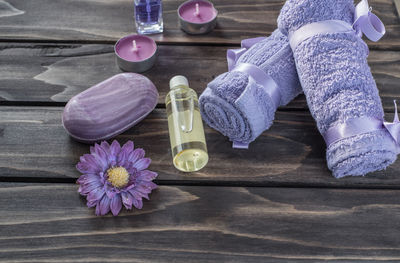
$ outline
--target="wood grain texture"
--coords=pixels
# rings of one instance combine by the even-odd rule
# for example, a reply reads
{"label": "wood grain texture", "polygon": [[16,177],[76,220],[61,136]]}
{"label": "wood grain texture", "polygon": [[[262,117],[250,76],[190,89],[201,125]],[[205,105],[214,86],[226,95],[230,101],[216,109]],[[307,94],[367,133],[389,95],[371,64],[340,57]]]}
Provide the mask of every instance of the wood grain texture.
{"label": "wood grain texture", "polygon": [[[196,173],[186,174],[177,171],[172,164],[165,110],[162,109],[170,78],[178,73],[188,76],[192,87],[200,94],[209,81],[226,70],[225,52],[229,45],[238,46],[241,39],[269,34],[276,28],[276,19],[284,0],[213,0],[219,12],[218,26],[212,33],[201,36],[188,36],[178,29],[176,9],[183,0],[164,0],[165,34],[151,36],[159,42],[160,54],[156,67],[144,74],[155,83],[160,93],[159,107],[143,121],[117,138],[120,144],[133,139],[136,147],[142,147],[153,161],[149,169],[159,172],[157,183],[162,185],[150,195],[151,201],[145,201],[143,210],[125,211],[118,217],[95,217],[93,209],[86,208],[84,199],[77,194],[77,185],[55,182],[73,182],[80,174],[74,169],[80,155],[89,152],[89,146],[72,140],[61,126],[62,107],[72,96],[105,79],[120,72],[115,64],[112,44],[120,37],[134,32],[132,0],[0,0],[0,125],[0,181],[29,181],[42,183],[0,183],[0,262],[239,262],[283,263],[288,262],[400,262],[400,200],[400,161],[385,170],[365,177],[334,179],[326,167],[324,142],[315,127],[314,121],[308,113],[304,96],[299,96],[286,108],[277,112],[275,124],[246,150],[234,150],[227,139],[212,129],[205,128],[210,160],[206,168]],[[400,59],[400,25],[393,0],[369,0],[375,12],[386,24],[387,34],[379,43],[368,43],[372,49],[369,60],[386,111],[393,111],[392,99],[399,99]],[[15,107],[6,105],[36,105],[36,107]],[[373,188],[369,189],[327,189],[332,188]],[[393,114],[388,114],[387,119],[392,119]]]}
{"label": "wood grain texture", "polygon": [[[2,100],[13,101],[45,101],[67,102],[71,97],[88,88],[114,75],[122,72],[116,64],[112,45],[56,45],[30,44],[0,44],[0,71],[0,96]],[[227,49],[222,47],[182,46],[160,46],[158,59],[156,65],[149,71],[143,74],[154,82],[160,93],[159,103],[164,103],[166,94],[169,90],[169,79],[178,74],[185,75],[190,78],[191,86],[200,92],[215,76],[227,70],[225,54]]]}
{"label": "wood grain texture", "polygon": [[261,262],[265,263],[304,262],[400,262],[400,238],[399,231],[400,213],[399,190],[352,190],[324,189],[216,187],[174,186],[162,186],[151,194],[151,201],[145,201],[143,210],[123,212],[117,217],[95,217],[93,209],[85,208],[85,202],[76,192],[78,186],[62,184],[0,184],[2,212],[0,216],[0,262],[211,262]]}
{"label": "wood grain texture", "polygon": [[[74,95],[122,71],[116,65],[112,45],[78,45],[36,44],[26,43],[22,44],[8,43],[0,43],[0,101],[18,101],[45,102],[66,102]],[[144,74],[154,82],[160,93],[159,103],[163,104],[169,88],[168,84],[171,77],[178,74],[189,76],[190,86],[200,94],[211,80],[227,70],[226,57],[226,51],[228,47],[196,46],[159,46],[159,58],[154,68]],[[369,58],[369,62],[380,92],[385,109],[392,111],[393,107],[393,99],[400,100],[400,91],[398,87],[400,80],[400,52],[382,51],[371,51]],[[305,97],[301,95],[288,105],[287,108],[302,109],[307,109]]]}
{"label": "wood grain texture", "polygon": [[[0,35],[2,40],[18,40],[22,39],[58,41],[106,41],[113,42],[125,35],[133,33],[135,29],[133,18],[133,2],[129,0],[110,1],[106,0],[41,0],[31,1],[9,0],[0,0]],[[178,7],[183,1],[173,0],[163,0],[164,10],[163,14],[164,18],[165,33],[152,36],[157,41],[167,43],[220,43],[239,44],[241,39],[270,34],[276,27],[276,20],[284,1],[280,0],[213,0],[215,5],[219,12],[218,19],[218,24],[215,30],[209,34],[201,36],[191,36],[184,33],[178,28],[178,19],[176,11]],[[375,12],[386,24],[387,34],[379,43],[368,42],[372,48],[400,49],[400,26],[392,0],[369,0]]]}
{"label": "wood grain texture", "polygon": [[[169,141],[165,110],[157,109],[138,125],[117,137],[120,143],[124,143],[128,140],[134,140],[136,147],[145,148],[147,156],[153,160],[150,169],[159,173],[158,182],[162,183],[179,182],[179,184],[197,183],[204,184],[253,185],[270,186],[274,185],[289,186],[370,187],[378,188],[383,187],[396,188],[400,186],[400,162],[396,162],[385,171],[371,174],[366,177],[357,177],[338,180],[333,178],[326,165],[325,156],[325,146],[322,138],[317,131],[313,120],[308,112],[278,112],[275,123],[270,130],[264,133],[251,145],[249,150],[243,150],[233,149],[228,139],[210,128],[206,128],[206,137],[210,159],[208,165],[199,172],[187,174],[178,171],[173,167]],[[89,145],[79,143],[72,140],[66,133],[61,124],[61,117],[62,109],[54,107],[0,107],[0,143],[1,147],[0,156],[0,175],[3,180],[15,180],[15,178],[40,178],[57,179],[77,178],[79,174],[74,168],[80,156],[89,151]]]}
{"label": "wood grain texture", "polygon": [[394,0],[395,7],[397,11],[397,14],[400,20],[400,0]]}

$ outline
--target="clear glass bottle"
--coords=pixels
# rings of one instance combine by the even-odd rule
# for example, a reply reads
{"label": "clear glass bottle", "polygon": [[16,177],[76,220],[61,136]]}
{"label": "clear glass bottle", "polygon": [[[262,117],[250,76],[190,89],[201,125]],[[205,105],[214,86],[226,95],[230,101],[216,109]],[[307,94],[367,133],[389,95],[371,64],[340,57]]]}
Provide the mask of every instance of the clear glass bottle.
{"label": "clear glass bottle", "polygon": [[163,32],[162,6],[162,0],[134,0],[135,10],[135,19],[137,32],[140,34],[152,34],[159,33]]}
{"label": "clear glass bottle", "polygon": [[200,170],[208,163],[208,156],[203,125],[198,105],[198,98],[196,92],[192,89],[189,88],[188,81],[184,76],[175,76],[170,81],[170,91],[166,97],[166,109],[168,117],[168,123],[170,140],[174,166],[179,170],[185,172],[191,172]]}

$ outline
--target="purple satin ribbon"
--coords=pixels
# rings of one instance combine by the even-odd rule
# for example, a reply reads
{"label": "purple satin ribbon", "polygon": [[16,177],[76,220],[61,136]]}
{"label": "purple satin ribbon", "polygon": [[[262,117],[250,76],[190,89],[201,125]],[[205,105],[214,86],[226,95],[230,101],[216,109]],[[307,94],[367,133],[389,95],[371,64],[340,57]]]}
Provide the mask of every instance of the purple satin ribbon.
{"label": "purple satin ribbon", "polygon": [[[252,64],[248,63],[241,63],[237,64],[238,59],[251,47],[255,44],[265,39],[265,37],[258,37],[256,38],[246,39],[241,42],[241,49],[231,49],[227,51],[228,71],[238,71],[246,73],[258,84],[262,86],[264,91],[269,95],[274,105],[275,109],[280,105],[281,96],[278,87],[274,80],[260,68]],[[241,149],[248,149],[248,144],[236,141],[235,141],[231,147]]]}
{"label": "purple satin ribbon", "polygon": [[395,114],[393,122],[383,122],[383,126],[386,128],[393,138],[396,143],[398,147],[400,147],[399,143],[400,139],[400,122],[399,120],[397,106],[396,101],[394,101],[395,109]]}
{"label": "purple satin ribbon", "polygon": [[280,101],[281,96],[277,85],[273,79],[271,77],[258,67],[252,64],[248,63],[240,63],[231,70],[232,71],[237,71],[244,72],[248,74],[249,74],[250,78],[253,78],[256,83],[262,86],[264,91],[270,96],[274,105],[275,109],[278,108]]}
{"label": "purple satin ribbon", "polygon": [[257,43],[265,39],[265,37],[258,37],[256,38],[246,39],[241,42],[241,49],[228,49],[227,53],[228,71],[238,71],[246,73],[258,84],[262,86],[264,90],[271,98],[276,109],[279,106],[281,97],[278,87],[274,80],[260,68],[252,64],[248,63],[241,63],[237,64],[238,59],[251,47]]}
{"label": "purple satin ribbon", "polygon": [[328,33],[355,33],[353,27],[348,23],[344,21],[340,20],[326,20],[323,21],[307,24],[301,27],[295,31],[289,33],[288,37],[289,39],[289,43],[293,51],[301,42],[307,39],[319,34]]}
{"label": "purple satin ribbon", "polygon": [[[354,22],[352,26],[346,22],[339,20],[329,20],[312,23],[305,25],[293,32],[289,32],[289,42],[292,49],[293,50],[303,41],[316,35],[327,33],[349,33],[358,35],[361,38],[363,34],[372,41],[378,41],[385,33],[385,29],[384,25],[378,17],[372,13],[367,0],[362,0],[355,8]],[[343,123],[330,128],[325,132],[322,135],[328,147],[339,140],[358,135],[380,130],[387,130],[393,138],[397,145],[399,146],[400,132],[400,122],[398,116],[396,102],[395,107],[396,111],[394,120],[392,123],[386,122],[380,119],[371,117],[362,117],[350,119]],[[364,42],[367,53],[368,51],[368,47]]]}
{"label": "purple satin ribbon", "polygon": [[[340,20],[329,20],[311,23],[303,26],[295,31],[289,33],[289,40],[292,51],[303,41],[316,35],[326,33],[352,33],[362,37],[363,34],[372,41],[377,41],[386,33],[384,25],[378,17],[372,13],[367,0],[363,0],[355,7],[354,23],[351,25],[344,21]],[[369,51],[367,46],[365,43],[366,50]]]}
{"label": "purple satin ribbon", "polygon": [[394,101],[395,107],[395,114],[393,122],[385,122],[384,120],[372,117],[362,117],[350,119],[343,123],[330,128],[324,133],[322,135],[326,143],[327,147],[336,142],[340,140],[354,136],[376,131],[381,130],[387,130],[392,137],[399,149],[400,149],[399,140],[400,142],[400,123],[398,115],[397,106],[396,101]]}
{"label": "purple satin ribbon", "polygon": [[324,133],[322,135],[328,147],[332,144],[342,139],[350,137],[375,131],[384,129],[383,120],[375,118],[369,117],[362,117],[358,118],[348,119],[345,123],[339,124],[335,126],[330,128]]}
{"label": "purple satin ribbon", "polygon": [[376,15],[371,12],[372,8],[369,5],[367,0],[363,0],[355,7],[355,13],[353,27],[361,38],[363,34],[370,40],[375,42],[382,38],[386,31],[383,23]]}
{"label": "purple satin ribbon", "polygon": [[265,39],[267,37],[256,37],[258,38],[254,38],[246,39],[241,41],[241,48],[239,49],[231,49],[227,50],[227,55],[228,71],[231,71],[235,66],[240,56],[244,53],[251,47],[255,44]]}
{"label": "purple satin ribbon", "polygon": [[249,144],[240,142],[234,141],[232,147],[236,149],[248,149]]}

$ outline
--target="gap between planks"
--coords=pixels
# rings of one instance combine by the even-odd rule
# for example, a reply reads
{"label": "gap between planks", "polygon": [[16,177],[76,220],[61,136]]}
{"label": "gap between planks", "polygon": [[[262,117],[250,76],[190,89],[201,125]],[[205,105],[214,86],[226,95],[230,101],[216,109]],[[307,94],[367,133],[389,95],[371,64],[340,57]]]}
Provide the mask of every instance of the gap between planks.
{"label": "gap between planks", "polygon": [[[89,45],[93,44],[104,45],[115,45],[118,40],[62,40],[40,39],[17,39],[19,38],[11,39],[0,39],[0,43],[18,44],[21,43],[43,44],[47,44],[49,45],[53,44],[60,45]],[[165,41],[155,41],[157,45],[162,46],[193,46],[216,47],[239,47],[242,45],[240,43],[231,41],[223,42],[187,42]],[[380,46],[373,45],[368,47],[370,51],[400,51],[400,46],[384,47]],[[397,11],[400,19],[400,0],[394,0]],[[366,39],[362,39],[367,43]],[[266,36],[268,37],[271,33]]]}
{"label": "gap between planks", "polygon": [[[252,182],[244,181],[226,181],[204,180],[156,180],[153,181],[160,186],[187,186],[210,187],[244,187],[249,188],[253,187],[272,188],[296,188],[319,189],[337,189],[360,190],[364,189],[371,190],[400,190],[400,186],[390,186],[384,185],[380,186],[374,185],[369,186],[367,185],[363,185],[358,187],[353,185],[330,185],[314,183],[316,184],[308,183],[304,184],[300,183],[292,183],[288,182],[272,183]],[[21,183],[44,184],[76,184],[77,178],[54,178],[36,177],[38,178],[30,177],[0,177],[0,183]]]}
{"label": "gap between planks", "polygon": [[[61,45],[59,44],[70,45],[88,45],[92,44],[115,45],[117,40],[75,40],[62,40],[40,39],[0,39],[0,43],[18,44],[21,43],[44,44],[54,44]],[[215,43],[211,42],[184,42],[162,41],[156,41],[157,45],[164,46],[198,46],[221,47],[240,47],[241,44],[236,42],[228,42],[221,43],[219,42]],[[386,49],[378,48],[377,50],[388,50]],[[398,49],[393,51],[400,50],[400,46]]]}
{"label": "gap between planks", "polygon": [[[66,102],[48,102],[42,101],[44,102],[38,101],[0,101],[0,107],[10,107],[10,106],[23,108],[24,107],[52,107],[56,108],[58,107],[63,108],[68,103]],[[286,112],[307,112],[310,110],[307,108],[299,108],[287,106],[283,106],[285,107],[279,107],[277,111]],[[165,109],[166,107],[164,103],[158,103],[155,108],[156,109]],[[395,111],[392,109],[385,109],[384,107],[384,112],[387,113],[392,113]],[[200,94],[197,95],[200,96]]]}

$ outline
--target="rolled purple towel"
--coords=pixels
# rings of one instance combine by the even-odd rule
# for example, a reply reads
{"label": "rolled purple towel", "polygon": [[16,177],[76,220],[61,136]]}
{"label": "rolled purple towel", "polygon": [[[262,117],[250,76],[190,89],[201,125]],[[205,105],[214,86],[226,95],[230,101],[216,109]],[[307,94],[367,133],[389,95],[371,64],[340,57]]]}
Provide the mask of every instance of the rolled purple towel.
{"label": "rolled purple towel", "polygon": [[246,73],[238,71],[232,71],[221,74],[217,78],[210,82],[205,90],[201,95],[199,101],[201,113],[204,121],[211,127],[217,130],[227,137],[235,143],[246,145],[255,140],[260,134],[271,126],[274,119],[276,108],[281,105],[285,105],[288,103],[301,92],[301,87],[298,79],[290,46],[289,46],[287,37],[278,30],[275,30],[272,35],[254,45],[241,55],[236,64],[246,63],[251,64],[256,66],[272,78],[276,84],[280,95],[279,101],[276,106],[270,95],[266,92],[264,87],[255,81]]}
{"label": "rolled purple towel", "polygon": [[[330,128],[344,123],[350,119],[368,117],[383,120],[384,113],[376,85],[367,62],[368,50],[362,39],[354,33],[322,33],[302,41],[294,48],[293,52],[300,81],[312,115],[316,121],[319,130],[323,135]],[[396,146],[393,139],[387,131],[382,129],[345,138],[335,141],[327,147],[327,163],[334,176],[339,178],[350,175],[357,176],[384,169],[395,161],[397,156]],[[288,0],[282,9],[278,19],[278,27],[284,34],[288,35],[305,25],[310,23],[328,20],[340,20],[352,24],[355,9],[352,0]]]}

